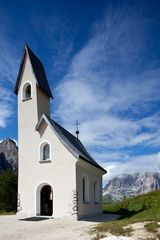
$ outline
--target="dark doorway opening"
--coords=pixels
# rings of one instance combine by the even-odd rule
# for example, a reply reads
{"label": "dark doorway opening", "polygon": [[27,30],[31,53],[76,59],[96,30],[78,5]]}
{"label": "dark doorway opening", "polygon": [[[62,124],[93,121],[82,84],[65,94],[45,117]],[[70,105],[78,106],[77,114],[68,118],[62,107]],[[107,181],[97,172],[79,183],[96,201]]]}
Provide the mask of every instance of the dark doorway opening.
{"label": "dark doorway opening", "polygon": [[44,186],[41,190],[41,215],[46,216],[52,216],[53,212],[53,193],[52,188],[48,185]]}

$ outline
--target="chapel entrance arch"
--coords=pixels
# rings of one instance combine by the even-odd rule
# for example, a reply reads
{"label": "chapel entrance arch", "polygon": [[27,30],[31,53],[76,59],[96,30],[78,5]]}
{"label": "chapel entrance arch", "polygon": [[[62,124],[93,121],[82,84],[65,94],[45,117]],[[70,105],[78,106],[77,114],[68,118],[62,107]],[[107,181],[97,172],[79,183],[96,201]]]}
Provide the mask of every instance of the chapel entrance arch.
{"label": "chapel entrance arch", "polygon": [[46,185],[42,187],[40,193],[40,215],[45,216],[52,216],[53,212],[53,191],[50,185]]}

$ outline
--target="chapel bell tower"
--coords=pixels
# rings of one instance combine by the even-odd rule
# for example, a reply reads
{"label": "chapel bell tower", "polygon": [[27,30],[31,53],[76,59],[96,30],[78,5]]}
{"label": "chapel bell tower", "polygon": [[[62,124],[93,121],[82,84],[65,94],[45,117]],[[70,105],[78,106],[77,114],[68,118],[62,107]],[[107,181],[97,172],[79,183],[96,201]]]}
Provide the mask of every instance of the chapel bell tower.
{"label": "chapel bell tower", "polygon": [[39,137],[36,127],[42,115],[44,114],[50,118],[50,98],[53,98],[51,91],[49,87],[45,72],[43,65],[36,55],[32,51],[27,45],[25,45],[23,54],[14,91],[15,94],[18,95],[18,138],[19,154],[19,158],[18,189],[19,197],[18,201],[23,202],[28,201],[22,197],[26,195],[24,194],[30,190],[25,188],[30,184],[28,176],[36,176],[36,167],[38,155],[38,147],[36,148]]}

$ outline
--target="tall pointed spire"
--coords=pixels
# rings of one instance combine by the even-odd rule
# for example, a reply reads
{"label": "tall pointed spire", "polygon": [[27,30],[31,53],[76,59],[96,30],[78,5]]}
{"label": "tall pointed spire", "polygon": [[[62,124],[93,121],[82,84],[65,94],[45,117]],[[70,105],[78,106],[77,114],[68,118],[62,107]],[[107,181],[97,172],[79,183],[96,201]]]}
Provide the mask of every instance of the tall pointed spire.
{"label": "tall pointed spire", "polygon": [[50,89],[48,82],[43,65],[41,61],[39,59],[32,51],[28,46],[29,45],[25,45],[24,49],[24,53],[22,58],[20,67],[14,91],[15,94],[19,94],[18,93],[19,84],[21,76],[24,63],[26,55],[28,55],[29,58],[32,66],[33,71],[35,75],[38,87],[40,87],[49,97],[53,98],[53,96]]}

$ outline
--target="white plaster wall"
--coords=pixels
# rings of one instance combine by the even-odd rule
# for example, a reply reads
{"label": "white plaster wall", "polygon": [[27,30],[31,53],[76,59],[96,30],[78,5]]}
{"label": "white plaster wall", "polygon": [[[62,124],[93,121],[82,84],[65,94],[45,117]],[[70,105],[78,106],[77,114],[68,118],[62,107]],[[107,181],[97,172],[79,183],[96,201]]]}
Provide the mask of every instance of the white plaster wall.
{"label": "white plaster wall", "polygon": [[[30,157],[28,158],[25,157],[27,149],[23,151],[23,159],[20,159],[21,163],[21,169],[19,169],[20,174],[20,197],[21,201],[22,213],[31,215],[40,214],[40,192],[37,192],[39,185],[43,186],[48,183],[53,189],[53,216],[56,217],[69,216],[73,215],[73,191],[76,187],[75,164],[76,159],[73,156],[62,144],[60,141],[48,126],[47,126],[42,136],[39,136],[39,133],[35,132],[36,138],[36,144],[32,147],[30,147]],[[38,146],[39,146],[41,142],[46,141],[46,139],[50,142],[51,146],[51,162],[39,162]]]}
{"label": "white plaster wall", "polygon": [[[41,163],[39,162],[38,149],[35,149],[35,159],[33,159],[32,166],[33,167],[32,174],[33,178],[31,179],[31,183],[35,191],[34,194],[36,193],[37,186],[41,183],[48,183],[53,189],[53,216],[57,217],[62,216],[73,215],[72,206],[73,198],[73,194],[72,190],[76,189],[75,182],[75,159],[71,153],[66,149],[48,126],[45,131],[41,137],[37,135],[37,142],[36,146],[39,146],[39,144],[47,139],[51,145],[51,162],[46,162]],[[35,197],[33,196],[33,202]],[[31,208],[31,204],[30,206],[29,208]]]}
{"label": "white plaster wall", "polygon": [[[82,160],[78,160],[77,164],[76,165],[76,182],[78,194],[78,217],[79,219],[89,215],[97,214],[102,213],[102,171],[96,168],[90,164]],[[85,173],[88,176],[89,180],[89,193],[90,199],[89,203],[83,203],[83,187],[82,180]],[[95,203],[94,200],[94,180],[96,179],[98,180],[99,190],[99,203]]]}
{"label": "white plaster wall", "polygon": [[40,89],[42,88],[37,88],[37,103],[38,115],[38,119],[40,119],[43,114],[43,113],[50,117],[50,98]]}
{"label": "white plaster wall", "polygon": [[[29,180],[32,176],[30,176],[30,168],[32,157],[32,148],[35,144],[35,125],[37,121],[37,114],[36,101],[37,103],[36,94],[36,83],[34,75],[32,71],[31,65],[29,59],[25,57],[25,66],[22,73],[21,80],[19,87],[18,94],[18,132],[19,154],[19,160],[18,169],[19,167],[18,176],[18,187],[19,201],[21,211],[19,212],[23,212],[24,208],[24,202],[26,202],[25,207],[27,209],[30,201],[30,190],[31,188]],[[23,87],[24,83],[29,81],[31,84],[31,97],[32,99],[27,101],[23,101]],[[31,212],[31,208],[28,212],[28,216]],[[27,192],[27,194],[23,193]]]}
{"label": "white plaster wall", "polygon": [[[19,164],[18,187],[18,191],[20,199],[19,217],[39,214],[39,207],[37,189],[39,185],[49,184],[53,189],[53,217],[71,216],[73,213],[72,207],[73,197],[73,191],[76,187],[76,175],[75,165],[76,159],[64,146],[50,128],[44,124],[40,134],[34,129],[44,108],[45,113],[49,116],[49,104],[48,97],[43,94],[43,92],[38,89],[38,93],[34,74],[33,73],[29,59],[27,58],[18,93],[18,130],[19,152]],[[45,163],[39,163],[38,148],[41,142],[46,140],[48,140],[51,144],[51,162]],[[32,99],[23,102],[21,94],[23,85],[26,81],[30,81],[32,85]]]}

